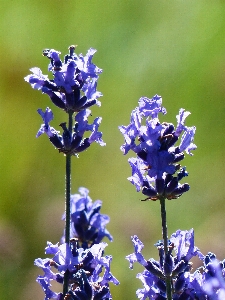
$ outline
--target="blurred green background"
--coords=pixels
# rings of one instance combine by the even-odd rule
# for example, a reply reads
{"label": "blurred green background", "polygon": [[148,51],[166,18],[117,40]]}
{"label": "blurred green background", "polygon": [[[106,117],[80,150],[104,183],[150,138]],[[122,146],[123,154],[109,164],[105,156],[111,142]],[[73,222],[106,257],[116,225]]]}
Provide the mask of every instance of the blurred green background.
{"label": "blurred green background", "polygon": [[159,202],[139,202],[143,198],[126,179],[132,173],[126,159],[119,148],[124,140],[118,129],[118,125],[128,125],[131,113],[141,96],[151,97],[157,93],[162,96],[164,105],[168,112],[160,121],[176,122],[176,115],[181,107],[191,112],[186,124],[197,127],[195,142],[198,147],[193,157],[186,157],[185,164],[189,173],[187,181],[191,186],[191,190],[178,200],[167,202],[169,236],[178,228],[185,230],[194,227],[196,244],[205,255],[209,251],[216,252],[219,259],[225,258],[224,143],[225,77],[225,2],[217,0],[160,0],[118,1],[100,0],[92,1],[26,0],[8,1],[1,0],[0,39],[1,68],[0,93],[0,118],[1,122],[0,199],[0,294],[2,300],[14,299],[23,300],[44,299],[44,293],[35,281],[37,275],[43,272],[33,265],[34,258],[45,257],[44,250],[47,240],[56,243],[60,239],[63,229],[61,218],[64,208],[64,170],[65,158],[56,151],[45,135],[36,140],[35,135],[41,124],[41,118],[36,112],[37,108],[51,107],[55,114],[54,127],[65,120],[66,115],[53,106],[48,97],[33,89],[22,79],[28,74],[31,67],[38,66],[46,75],[48,62],[42,55],[43,48],[54,48],[66,55],[68,46],[72,44],[78,44],[76,52],[85,54],[91,46],[99,51],[94,56],[94,63],[104,70],[99,80],[98,90],[103,93],[102,106],[91,109],[93,117],[102,116],[103,120],[100,127],[106,147],[95,144],[78,159],[74,157],[72,170],[72,192],[76,193],[79,186],[88,187],[92,200],[103,199],[102,213],[110,215],[111,221],[108,227],[115,241],[109,244],[106,252],[113,255],[112,271],[121,283],[118,287],[112,286],[113,299],[136,299],[135,290],[143,286],[135,276],[142,269],[137,267],[132,271],[124,257],[134,251],[129,237],[136,233],[145,244],[144,253],[147,258],[158,256],[152,244],[161,238]]}

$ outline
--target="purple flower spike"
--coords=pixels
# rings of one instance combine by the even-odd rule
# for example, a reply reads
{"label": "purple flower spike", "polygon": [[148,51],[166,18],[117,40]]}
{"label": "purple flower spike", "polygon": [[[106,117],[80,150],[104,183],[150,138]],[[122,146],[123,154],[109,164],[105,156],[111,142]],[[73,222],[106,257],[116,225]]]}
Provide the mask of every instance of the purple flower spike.
{"label": "purple flower spike", "polygon": [[[78,194],[71,195],[71,230],[70,234],[71,238],[77,238],[82,247],[86,249],[94,244],[100,243],[104,237],[107,237],[111,242],[113,239],[111,235],[106,228],[106,226],[111,219],[106,215],[100,214],[100,210],[102,205],[102,201],[98,200],[92,203],[92,201],[89,195],[89,190],[83,187],[81,187]],[[66,218],[64,214],[63,219]],[[62,240],[64,241],[64,236]]]}
{"label": "purple flower spike", "polygon": [[[50,299],[63,299],[61,293],[56,293],[51,290],[51,282],[55,281],[60,284],[63,284],[65,273],[67,270],[69,278],[69,288],[67,296],[71,295],[70,299],[111,299],[111,296],[109,288],[109,281],[117,285],[119,284],[118,280],[113,276],[110,270],[110,263],[113,257],[109,256],[103,256],[104,249],[108,245],[105,243],[98,243],[87,249],[80,248],[76,240],[77,239],[72,239],[69,245],[65,243],[59,245],[54,245],[48,242],[48,245],[46,249],[46,253],[54,255],[52,259],[47,258],[45,259],[36,259],[34,263],[44,271],[44,275],[38,276],[37,280],[42,287],[45,293],[45,300]],[[57,271],[57,273],[53,272],[52,268]],[[83,297],[79,298],[80,294]]]}
{"label": "purple flower spike", "polygon": [[[144,266],[145,270],[141,273],[137,274],[137,278],[139,278],[143,284],[143,288],[137,290],[136,294],[139,299],[150,299],[165,300],[167,299],[166,290],[166,277],[170,276],[172,286],[171,287],[173,292],[172,299],[175,300],[181,300],[185,299],[189,300],[194,299],[209,300],[224,300],[225,290],[225,261],[220,262],[216,260],[215,255],[211,253],[204,257],[197,247],[194,244],[194,233],[192,228],[190,231],[184,231],[178,230],[173,234],[168,242],[168,252],[165,253],[164,248],[164,244],[162,241],[158,241],[155,245],[159,252],[159,261],[156,261],[152,258],[146,261],[141,253],[144,246],[137,236],[132,237],[132,241],[134,245],[134,252],[126,257],[130,263],[130,268],[133,268],[133,264],[136,262]],[[197,256],[200,260],[200,264],[204,259],[204,265],[191,274],[192,266],[190,259]]]}
{"label": "purple flower spike", "polygon": [[[131,114],[131,120],[129,126],[120,126],[119,129],[123,135],[125,142],[121,148],[122,152],[126,154],[131,150],[136,154],[136,158],[131,158],[128,160],[132,169],[132,176],[127,179],[136,186],[137,191],[142,191],[143,194],[147,196],[149,200],[156,200],[162,197],[169,199],[176,199],[189,190],[189,184],[180,184],[179,181],[189,173],[181,171],[184,169],[177,163],[184,159],[184,151],[188,154],[192,155],[191,151],[197,148],[193,141],[196,127],[188,127],[184,125],[186,118],[190,113],[181,108],[177,120],[177,129],[172,123],[160,123],[158,117],[159,113],[166,114],[166,110],[162,105],[162,98],[156,94],[152,99],[145,97],[139,98],[139,106],[134,109]],[[178,141],[181,135],[180,145],[175,145]]]}
{"label": "purple flower spike", "polygon": [[96,99],[103,95],[97,91],[97,84],[98,76],[103,71],[93,64],[92,61],[93,56],[96,50],[91,48],[84,57],[81,53],[78,57],[74,52],[76,46],[69,46],[70,54],[65,56],[64,62],[61,61],[59,52],[53,49],[47,49],[43,51],[43,55],[50,59],[48,70],[52,72],[53,76],[53,80],[50,80],[47,75],[43,75],[41,70],[38,68],[34,68],[30,69],[33,74],[31,74],[25,77],[25,81],[31,84],[32,88],[37,89],[48,95],[54,104],[67,112],[69,111],[78,112],[95,104],[100,106],[100,102]]}
{"label": "purple flower spike", "polygon": [[[41,126],[37,134],[37,137],[44,133],[48,134],[49,139],[54,146],[61,152],[65,154],[69,153],[76,156],[81,152],[85,150],[94,142],[98,143],[101,146],[106,146],[102,139],[102,133],[98,131],[99,126],[101,122],[101,118],[99,117],[94,120],[93,124],[88,124],[88,117],[92,112],[89,110],[83,110],[76,114],[75,121],[74,131],[71,135],[65,123],[61,123],[60,125],[63,130],[62,137],[54,128],[49,126],[49,122],[53,119],[53,113],[48,107],[44,113],[40,108],[38,111],[42,118],[44,122]],[[85,137],[87,131],[91,131],[89,137]]]}

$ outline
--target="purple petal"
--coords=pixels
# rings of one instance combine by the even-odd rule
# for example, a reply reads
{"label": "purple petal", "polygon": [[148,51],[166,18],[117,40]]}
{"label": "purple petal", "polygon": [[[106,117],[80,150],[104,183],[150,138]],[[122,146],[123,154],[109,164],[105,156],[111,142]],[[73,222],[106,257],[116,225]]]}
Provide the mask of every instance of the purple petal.
{"label": "purple petal", "polygon": [[151,116],[153,118],[158,118],[158,113],[162,112],[160,113],[166,114],[166,109],[163,107],[161,107],[162,103],[162,99],[161,96],[156,95],[151,99],[150,99],[146,97],[141,97],[139,100],[139,109],[141,114],[145,117]]}
{"label": "purple petal", "polygon": [[194,154],[190,153],[191,150],[195,150],[197,147],[196,145],[192,143],[196,129],[196,127],[194,126],[192,127],[187,127],[185,131],[182,136],[181,141],[179,148],[181,152],[186,151],[187,154],[192,155]]}
{"label": "purple petal", "polygon": [[186,127],[184,125],[186,117],[191,114],[189,111],[186,111],[185,113],[185,109],[181,108],[179,111],[179,115],[176,116],[177,122],[177,127],[175,133],[176,136],[181,136],[179,135],[183,132],[182,131],[186,129]]}
{"label": "purple petal", "polygon": [[133,267],[133,263],[136,262],[140,263],[141,265],[145,266],[148,264],[141,253],[142,249],[144,248],[144,244],[140,241],[138,237],[136,235],[131,237],[134,247],[135,252],[127,256],[126,255],[126,259],[130,262],[130,266],[131,270]]}

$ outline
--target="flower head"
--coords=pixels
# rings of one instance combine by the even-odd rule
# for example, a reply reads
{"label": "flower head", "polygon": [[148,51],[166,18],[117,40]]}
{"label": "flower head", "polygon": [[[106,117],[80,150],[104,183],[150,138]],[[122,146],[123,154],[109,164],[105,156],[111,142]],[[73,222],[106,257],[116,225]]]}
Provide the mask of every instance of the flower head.
{"label": "flower head", "polygon": [[[44,122],[41,126],[36,136],[38,137],[42,134],[46,133],[49,139],[54,146],[61,152],[65,154],[69,154],[77,156],[81,152],[85,150],[94,142],[98,143],[102,146],[106,145],[105,144],[102,139],[102,133],[98,132],[98,128],[101,122],[101,118],[97,117],[92,124],[88,124],[88,117],[91,113],[91,111],[87,109],[81,111],[76,114],[75,119],[75,125],[71,134],[67,127],[66,123],[61,123],[60,125],[63,130],[63,134],[61,136],[59,131],[57,131],[48,124],[53,118],[53,114],[50,108],[47,107],[45,112],[38,108],[38,112],[41,116]],[[89,130],[91,132],[89,137],[84,137]]]}
{"label": "flower head", "polygon": [[221,262],[217,260],[215,255],[212,253],[208,253],[205,258],[205,271],[203,275],[204,275],[204,283],[203,288],[206,293],[212,298],[209,299],[217,300],[221,300],[225,299],[225,259]]}
{"label": "flower head", "polygon": [[[76,239],[72,239],[69,245],[65,243],[58,245],[59,244],[54,245],[48,241],[45,254],[53,255],[52,259],[47,258],[43,259],[39,258],[35,260],[35,264],[44,271],[44,275],[38,276],[37,281],[42,287],[45,293],[45,299],[64,299],[61,293],[56,293],[51,290],[51,282],[55,281],[63,285],[64,276],[66,271],[69,272],[69,289],[66,296],[71,297],[71,299],[111,299],[111,296],[109,288],[109,281],[115,284],[119,284],[118,280],[114,277],[110,271],[110,265],[112,258],[111,256],[103,256],[103,252],[107,244],[103,243],[96,244],[88,249],[79,248],[78,243]],[[52,269],[57,270],[56,274]]]}
{"label": "flower head", "polygon": [[173,294],[173,300],[192,299],[208,300],[207,296],[204,290],[203,291],[205,273],[203,271],[203,274],[198,270],[191,274],[192,265],[190,261],[192,257],[197,256],[202,262],[205,258],[198,248],[194,246],[194,233],[193,229],[189,231],[183,231],[179,230],[172,235],[168,243],[168,252],[165,253],[162,241],[158,241],[155,245],[159,252],[159,261],[152,259],[146,260],[142,254],[142,251],[144,246],[137,236],[132,237],[132,241],[134,245],[134,252],[125,258],[130,262],[130,269],[136,261],[146,269],[144,271],[136,276],[143,282],[143,289],[138,289],[136,294],[139,299],[160,299],[164,300],[167,299],[166,292],[166,277],[171,279]]}
{"label": "flower head", "polygon": [[[120,126],[119,128],[124,137],[125,142],[121,149],[126,155],[131,149],[137,156],[128,160],[132,169],[132,176],[128,178],[138,191],[140,191],[149,198],[146,199],[156,200],[163,196],[169,199],[176,199],[189,189],[189,184],[180,184],[180,180],[184,177],[188,175],[185,168],[181,168],[179,163],[184,157],[184,151],[192,156],[191,151],[197,148],[193,141],[195,131],[195,127],[188,127],[184,125],[186,118],[190,113],[181,108],[177,120],[177,128],[171,123],[160,123],[158,117],[159,113],[165,114],[166,110],[162,105],[162,100],[160,96],[156,95],[151,99],[144,97],[140,98],[139,102],[139,106],[134,109],[131,114],[131,120],[129,126]],[[175,146],[178,140],[180,136],[180,144]],[[143,118],[145,121],[143,125]]]}
{"label": "flower head", "polygon": [[[83,187],[81,187],[78,194],[71,195],[71,232],[70,234],[71,238],[77,238],[79,243],[81,247],[85,249],[90,247],[94,244],[100,243],[105,236],[106,236],[111,242],[113,238],[106,228],[107,223],[110,221],[110,218],[106,215],[101,214],[100,211],[102,205],[102,201],[98,200],[92,203],[92,200],[89,195],[89,190]],[[66,218],[64,214],[63,219]]]}
{"label": "flower head", "polygon": [[75,46],[69,46],[69,54],[64,57],[64,62],[61,61],[60,56],[60,52],[53,49],[45,49],[42,54],[47,57],[50,61],[48,69],[53,75],[53,79],[49,79],[47,75],[43,75],[41,70],[36,67],[29,69],[33,73],[25,77],[25,81],[29,82],[34,89],[37,89],[48,95],[54,104],[67,112],[70,111],[77,112],[87,108],[95,104],[100,105],[100,103],[97,99],[103,94],[97,91],[97,85],[98,75],[103,71],[91,62],[95,51],[97,50],[90,48],[84,57],[81,53],[79,56],[75,54]]}

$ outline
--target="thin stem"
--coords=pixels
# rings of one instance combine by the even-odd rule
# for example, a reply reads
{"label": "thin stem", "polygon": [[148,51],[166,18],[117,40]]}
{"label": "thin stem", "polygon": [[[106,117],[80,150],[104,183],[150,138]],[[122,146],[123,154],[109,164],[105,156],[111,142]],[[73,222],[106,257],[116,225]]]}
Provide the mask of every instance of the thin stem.
{"label": "thin stem", "polygon": [[[166,212],[165,203],[165,199],[163,196],[160,200],[161,210],[162,229],[162,233],[164,245],[164,250],[165,256],[168,252],[168,242],[167,229]],[[165,282],[166,280],[166,286],[167,300],[172,300],[172,296],[171,281],[171,276],[166,276]]]}
{"label": "thin stem", "polygon": [[168,252],[168,241],[167,230],[166,213],[165,203],[165,199],[163,196],[160,200],[161,209],[161,213],[162,229],[162,233],[164,244],[164,251],[166,255]]}
{"label": "thin stem", "polygon": [[66,174],[65,179],[66,183],[65,192],[65,210],[66,214],[65,225],[65,242],[69,244],[70,240],[70,202],[71,184],[71,156],[70,154],[66,154]]}
{"label": "thin stem", "polygon": [[[65,216],[66,214],[65,223],[65,243],[70,244],[70,211],[71,185],[71,154],[69,153],[67,154],[66,155],[66,166],[65,185]],[[64,296],[68,291],[69,279],[69,272],[67,269],[64,275],[63,290],[63,292]],[[69,111],[68,116],[68,129],[72,136],[72,119],[73,113]]]}

